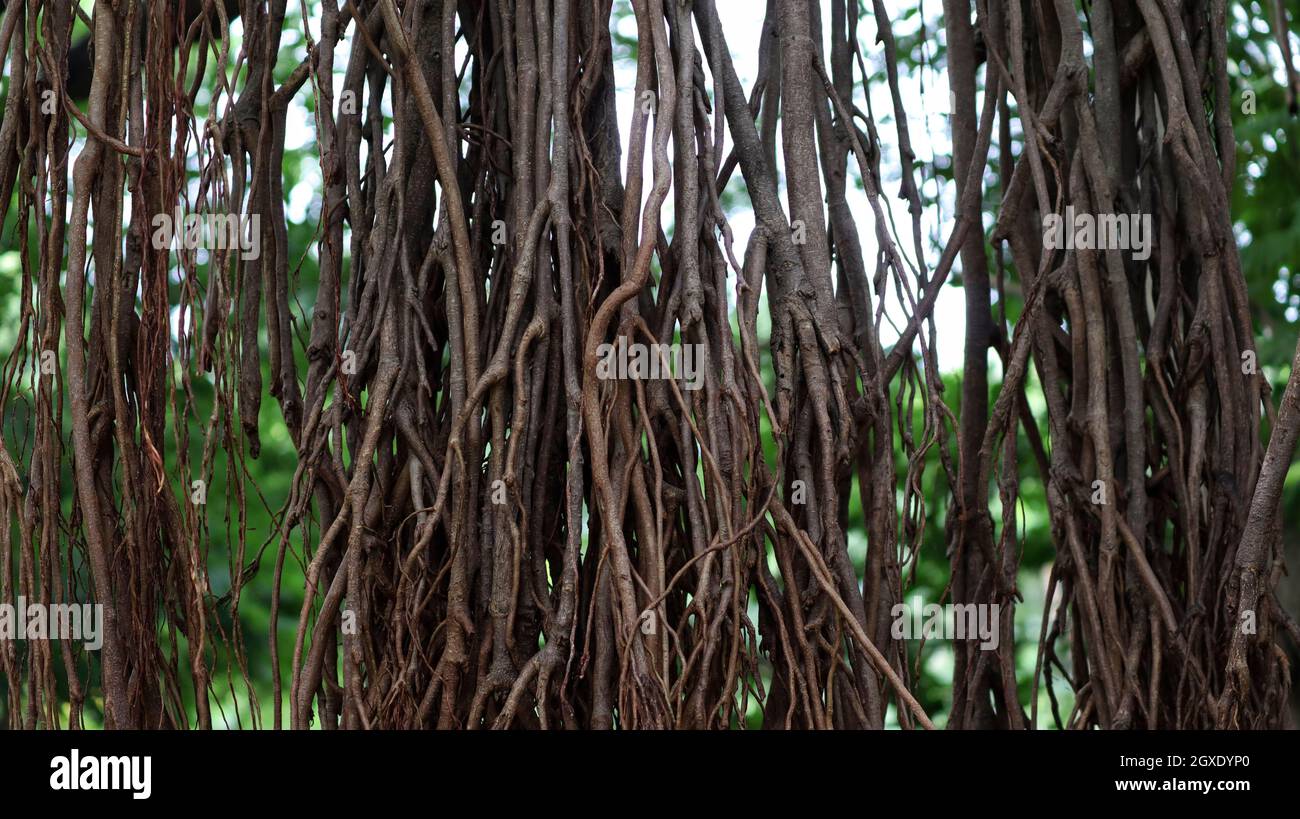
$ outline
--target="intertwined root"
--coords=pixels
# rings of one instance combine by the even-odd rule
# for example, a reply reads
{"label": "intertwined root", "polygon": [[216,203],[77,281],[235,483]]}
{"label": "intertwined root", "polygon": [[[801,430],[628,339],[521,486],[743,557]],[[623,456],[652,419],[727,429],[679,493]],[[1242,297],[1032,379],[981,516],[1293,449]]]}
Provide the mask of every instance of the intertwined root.
{"label": "intertwined root", "polygon": [[[635,84],[620,88],[611,4],[322,0],[305,22],[288,2],[95,3],[90,50],[75,41],[69,4],[10,0],[0,35],[10,74],[0,141],[0,223],[14,200],[23,259],[20,334],[0,394],[6,428],[0,466],[5,601],[97,599],[109,612],[100,654],[63,643],[0,648],[11,724],[79,727],[100,693],[108,726],[262,725],[257,689],[270,685],[270,724],[298,727],[731,727],[752,721],[778,727],[883,727],[890,703],[899,725],[931,727],[908,646],[891,629],[925,548],[947,541],[948,601],[1005,608],[994,651],[958,643],[950,726],[1037,726],[1040,679],[1063,727],[1255,727],[1281,724],[1290,682],[1279,631],[1296,627],[1273,601],[1281,561],[1274,521],[1300,418],[1293,380],[1264,453],[1259,434],[1268,385],[1239,365],[1254,333],[1227,207],[1233,177],[1223,2],[1094,1],[1086,32],[1073,2],[945,4],[946,61],[952,82],[955,215],[935,265],[914,150],[900,53],[883,2],[771,0],[759,43],[732,43],[715,1],[635,0]],[[1044,484],[1055,551],[1028,711],[1018,690],[1014,620],[1021,549],[1016,513],[1024,475]],[[1073,212],[1151,217],[1149,259],[1122,249],[1045,246],[1040,223]],[[932,310],[959,257],[968,311],[960,420],[945,401]],[[307,246],[286,215],[289,124],[309,99],[320,216]],[[155,241],[155,218],[182,213],[243,215],[248,246],[196,249]],[[263,497],[245,458],[294,465],[286,496]],[[756,226],[738,249],[723,199],[747,200]],[[891,127],[878,130],[868,71],[882,67]],[[912,220],[904,241],[880,187],[897,183]],[[266,643],[249,631],[249,598],[271,606]],[[756,51],[758,75],[746,89],[732,61],[740,48]],[[67,71],[88,53],[85,113]],[[1075,695],[1072,713],[1060,715],[1052,680],[1063,674]],[[1004,377],[989,405],[988,349],[1001,356]],[[273,532],[248,530],[257,505],[273,508]],[[866,529],[865,563],[850,558],[850,526]],[[1041,389],[1047,412],[1036,419],[1027,398]]]}

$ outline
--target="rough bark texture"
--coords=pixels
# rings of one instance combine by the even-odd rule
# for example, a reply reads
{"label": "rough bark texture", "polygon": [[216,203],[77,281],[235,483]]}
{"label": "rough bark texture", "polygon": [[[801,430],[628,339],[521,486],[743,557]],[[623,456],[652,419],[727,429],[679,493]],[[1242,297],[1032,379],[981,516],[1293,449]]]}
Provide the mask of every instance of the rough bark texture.
{"label": "rough bark texture", "polygon": [[[891,628],[930,529],[946,529],[952,602],[1003,607],[998,649],[958,642],[950,727],[1034,727],[1040,687],[1064,676],[1076,699],[1060,727],[1276,727],[1286,723],[1290,672],[1281,646],[1297,626],[1278,604],[1280,487],[1300,432],[1300,387],[1294,375],[1275,417],[1264,377],[1242,363],[1255,342],[1228,206],[1234,170],[1226,85],[1225,0],[1093,0],[1087,16],[1070,0],[944,1],[946,62],[951,88],[955,218],[937,250],[928,231],[894,34],[883,2],[769,0],[760,43],[732,43],[715,0],[634,0],[636,73],[630,130],[619,132],[610,0],[323,0],[306,33],[307,59],[287,66],[281,51],[288,1],[95,2],[89,43],[74,43],[68,3],[9,0],[0,34],[10,79],[0,134],[0,223],[16,200],[17,226],[2,241],[22,252],[21,328],[0,385],[3,602],[95,600],[107,613],[102,651],[67,641],[0,644],[9,720],[16,727],[81,727],[90,708],[110,727],[262,726],[248,643],[268,643],[274,728],[722,728],[743,725],[755,700],[769,728],[934,727],[913,691],[916,667]],[[1029,704],[1018,696],[1013,621],[1020,550],[1015,522],[1021,471],[1045,483],[1056,551]],[[288,237],[283,176],[289,104],[310,97],[321,178],[316,282],[302,286]],[[1041,223],[1069,207],[1086,214],[1150,214],[1155,233],[1149,260],[1120,249],[1045,248]],[[183,212],[257,216],[260,252],[176,250],[154,241],[155,216]],[[264,500],[247,473],[275,412],[294,442],[293,486],[268,532],[247,532],[247,508]],[[944,401],[932,308],[958,261],[966,302],[966,356],[958,416]],[[606,344],[691,344],[702,379],[602,376]],[[864,100],[867,39],[877,46],[892,109],[884,126]],[[255,578],[272,577],[269,633],[249,633],[239,607]],[[737,173],[757,226],[736,248],[721,196]],[[861,574],[849,556],[849,505],[860,503],[868,548]],[[227,493],[231,518],[215,521],[193,497],[195,482]],[[746,90],[732,62],[737,49],[756,49],[761,73]],[[884,185],[897,185],[912,223],[895,225]],[[1026,396],[1032,374],[1046,399],[1046,417],[1035,420]],[[1004,377],[990,403],[989,351],[1001,357]],[[221,692],[238,692],[235,713],[213,713]],[[863,187],[869,210],[849,208],[851,186]]]}

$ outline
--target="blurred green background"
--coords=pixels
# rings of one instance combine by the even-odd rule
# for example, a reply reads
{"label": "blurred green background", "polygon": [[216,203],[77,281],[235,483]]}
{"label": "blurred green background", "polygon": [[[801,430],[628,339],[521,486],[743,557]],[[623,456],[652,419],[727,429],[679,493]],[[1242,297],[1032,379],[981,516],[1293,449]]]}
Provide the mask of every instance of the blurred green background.
{"label": "blurred green background", "polygon": [[[1238,145],[1238,180],[1232,197],[1237,236],[1252,303],[1260,362],[1277,395],[1288,376],[1300,318],[1300,242],[1296,190],[1300,175],[1295,116],[1288,110],[1278,50],[1269,29],[1269,8],[1258,2],[1230,4],[1232,34],[1229,48],[1235,95],[1243,103],[1254,93],[1254,113],[1233,109]],[[233,458],[222,446],[217,449],[206,505],[209,566],[213,593],[219,598],[230,591],[235,556],[242,549],[246,566],[275,533],[274,518],[288,498],[297,456],[274,399],[266,394],[261,411],[261,453],[258,459]],[[314,101],[308,87],[292,103],[283,171],[287,203],[290,270],[297,297],[294,332],[304,338],[316,287],[321,175],[312,128]],[[271,660],[267,642],[274,542],[244,593],[239,612],[253,692],[225,652],[213,657],[213,720],[217,726],[250,727],[254,708],[260,725],[271,725]],[[1016,608],[1016,652],[1022,704],[1028,706],[1047,575],[1053,555],[1043,484],[1022,434],[1020,500],[1016,513],[1023,554],[1018,584],[1025,602]],[[26,358],[27,371],[4,407],[3,443],[24,476],[31,454],[34,350],[14,350],[18,334],[22,269],[17,237],[16,194],[0,234],[0,359]],[[904,79],[922,90],[929,115],[946,122],[943,32],[938,3],[891,2]],[[944,525],[950,489],[933,457],[922,482],[929,505],[929,517],[914,586],[905,597],[937,602],[948,580]],[[953,199],[948,140],[941,127],[913,130],[931,228],[930,263],[938,257]],[[918,698],[940,726],[951,702],[952,650],[936,639],[916,658]],[[282,676],[287,682],[304,578],[300,557],[290,557],[285,566],[279,635]],[[213,388],[208,374],[193,374],[196,407],[188,423],[189,461],[198,464],[213,407]],[[300,5],[291,2],[276,72],[280,81],[307,56]],[[1300,560],[1300,465],[1292,465],[1284,500],[1285,534],[1291,565]],[[633,71],[636,43],[629,3],[615,2],[615,59],[622,75]],[[863,7],[858,31],[874,85],[884,85],[884,62],[876,43],[868,9]],[[849,550],[860,574],[868,545],[855,485],[849,520]],[[738,173],[724,195],[724,206],[739,225],[752,218]],[[891,109],[875,107],[886,158],[895,150]],[[170,438],[165,455],[177,497],[189,496]],[[953,368],[944,374],[946,400],[960,414],[960,370]],[[64,514],[72,513],[70,444],[65,437]],[[1300,584],[1288,577],[1281,594],[1292,613],[1300,611]],[[1031,377],[1030,402],[1046,439],[1045,409],[1037,384]],[[996,166],[987,172],[986,214],[997,211]],[[247,518],[241,526],[233,493],[241,482],[247,494]],[[1039,726],[1052,727],[1051,705],[1040,689]],[[752,4],[718,2],[725,22],[728,12],[754,14]],[[1073,702],[1059,675],[1055,686],[1063,717]],[[1013,322],[1021,307],[1017,288],[1010,288],[1005,309]],[[210,76],[194,113],[200,121],[208,115]],[[319,35],[318,2],[307,2],[312,36]],[[7,723],[5,688],[10,682],[0,678],[0,726]],[[86,721],[93,727],[100,718],[96,701],[87,705]],[[761,710],[751,701],[748,725],[761,724]],[[1001,368],[992,366],[990,392],[996,396]],[[291,555],[302,554],[301,531],[294,531]],[[84,599],[90,597],[84,567],[77,580]],[[752,50],[753,42],[732,40],[732,51]],[[0,105],[8,95],[8,68],[0,84]],[[180,285],[173,276],[172,305],[181,303]],[[861,231],[868,242],[870,215],[863,212]],[[205,261],[197,269],[203,287],[209,274]],[[960,272],[950,286],[960,304]],[[78,22],[73,41],[85,36],[85,26]],[[15,540],[22,538],[15,520],[9,522]],[[183,643],[178,668],[188,668]],[[760,317],[760,344],[769,329]],[[234,626],[222,605],[228,635]],[[885,180],[885,191],[897,190],[896,181]],[[943,324],[939,335],[953,335],[954,329]],[[65,406],[64,434],[72,430]],[[901,476],[906,463],[900,451],[897,456]],[[1294,18],[1298,2],[1286,3]],[[994,517],[1000,515],[994,490]],[[299,348],[300,373],[306,370]],[[770,380],[770,359],[763,366]]]}

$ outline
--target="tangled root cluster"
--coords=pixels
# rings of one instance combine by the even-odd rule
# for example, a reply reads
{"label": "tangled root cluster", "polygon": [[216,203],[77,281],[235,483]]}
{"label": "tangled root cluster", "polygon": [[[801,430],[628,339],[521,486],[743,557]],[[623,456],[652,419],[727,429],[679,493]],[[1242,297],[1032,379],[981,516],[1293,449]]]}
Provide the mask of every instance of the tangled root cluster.
{"label": "tangled root cluster", "polygon": [[[890,634],[928,535],[947,545],[951,602],[1004,607],[997,650],[957,642],[949,727],[1037,726],[1040,683],[1062,727],[1264,727],[1284,722],[1291,675],[1281,645],[1297,625],[1277,604],[1279,491],[1300,425],[1300,387],[1293,382],[1277,411],[1256,367],[1250,309],[1228,209],[1235,171],[1224,0],[1094,0],[1086,18],[1071,0],[944,2],[957,212],[935,249],[911,134],[898,46],[884,2],[769,0],[760,41],[732,44],[716,0],[633,0],[635,87],[619,89],[611,0],[322,0],[290,10],[287,0],[96,1],[91,16],[66,1],[8,0],[0,33],[8,80],[0,138],[0,217],[17,216],[4,245],[21,253],[20,324],[0,385],[3,601],[104,603],[103,649],[89,653],[74,641],[0,643],[7,718],[14,727],[119,726],[714,728],[745,725],[756,709],[769,728],[931,727],[907,645]],[[1022,547],[1016,515],[1023,472],[1045,484],[1055,549],[1028,708],[1019,692],[1013,612]],[[290,241],[283,174],[294,106],[306,104],[320,171],[319,223],[308,247]],[[1043,219],[1069,213],[1150,215],[1151,254],[1044,246]],[[968,315],[962,396],[944,395],[933,308],[959,259]],[[156,239],[157,218],[242,213],[258,252],[223,246],[203,253]],[[274,532],[250,532],[248,507],[266,503],[249,468],[279,424],[293,441],[292,490],[273,504]],[[601,377],[612,344],[685,347],[697,377]],[[756,227],[737,243],[723,199],[746,200]],[[758,77],[746,89],[732,60],[737,48],[757,50]],[[851,513],[865,523],[866,561],[856,567],[847,541]],[[252,632],[240,606],[269,595],[269,624]],[[286,64],[287,13],[306,47],[302,62]],[[988,351],[1001,356],[1004,377],[989,403]],[[891,109],[873,112],[867,87],[884,83]],[[1069,714],[1055,708],[1062,677],[1074,694]],[[225,498],[224,522],[202,500],[208,490]],[[299,278],[307,254],[319,275]]]}

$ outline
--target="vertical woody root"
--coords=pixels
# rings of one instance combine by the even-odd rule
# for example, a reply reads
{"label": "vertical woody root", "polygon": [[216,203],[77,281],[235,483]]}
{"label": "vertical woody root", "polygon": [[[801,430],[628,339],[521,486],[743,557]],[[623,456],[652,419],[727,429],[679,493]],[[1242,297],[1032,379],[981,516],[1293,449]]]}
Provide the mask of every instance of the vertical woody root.
{"label": "vertical woody root", "polygon": [[[758,42],[732,43],[716,0],[632,0],[629,30],[610,1],[191,0],[182,4],[8,0],[0,27],[6,78],[0,134],[0,227],[22,260],[16,345],[0,371],[1,601],[104,603],[103,650],[68,641],[0,643],[4,712],[12,727],[726,728],[761,722],[779,728],[935,727],[919,689],[916,651],[891,636],[892,612],[915,583],[923,544],[946,541],[951,601],[1004,607],[996,650],[958,642],[949,727],[1038,726],[1038,687],[1065,681],[1075,694],[1061,727],[1262,727],[1282,724],[1290,685],[1281,634],[1297,627],[1277,603],[1280,486],[1300,431],[1300,387],[1293,379],[1276,414],[1253,358],[1253,325],[1228,211],[1233,175],[1223,1],[1094,0],[1087,20],[1070,1],[943,3],[952,100],[955,219],[936,237],[921,190],[933,173],[913,149],[902,56],[884,2],[768,0]],[[1055,552],[1029,703],[1018,697],[1014,623],[1020,550],[1016,513],[1022,471],[1045,483]],[[1093,215],[1150,214],[1154,233],[1147,260],[1118,248],[1055,247],[1038,225],[1070,209]],[[957,268],[968,315],[960,419],[945,400],[933,307]],[[304,111],[319,181],[307,241],[289,216],[284,174]],[[610,347],[689,345],[697,379],[607,369]],[[226,243],[158,242],[158,216],[240,215]],[[635,30],[633,88],[615,77],[616,31]],[[747,202],[756,227],[739,242],[727,201]],[[292,471],[287,491],[266,493],[253,478],[271,468]],[[850,558],[850,519],[865,527],[866,561]],[[742,86],[736,49],[752,49],[758,75]],[[988,351],[1002,358],[1003,382],[989,395]],[[1030,412],[1029,389],[1047,397],[1042,419]],[[1005,314],[1012,290],[1024,298],[1014,323]]]}

